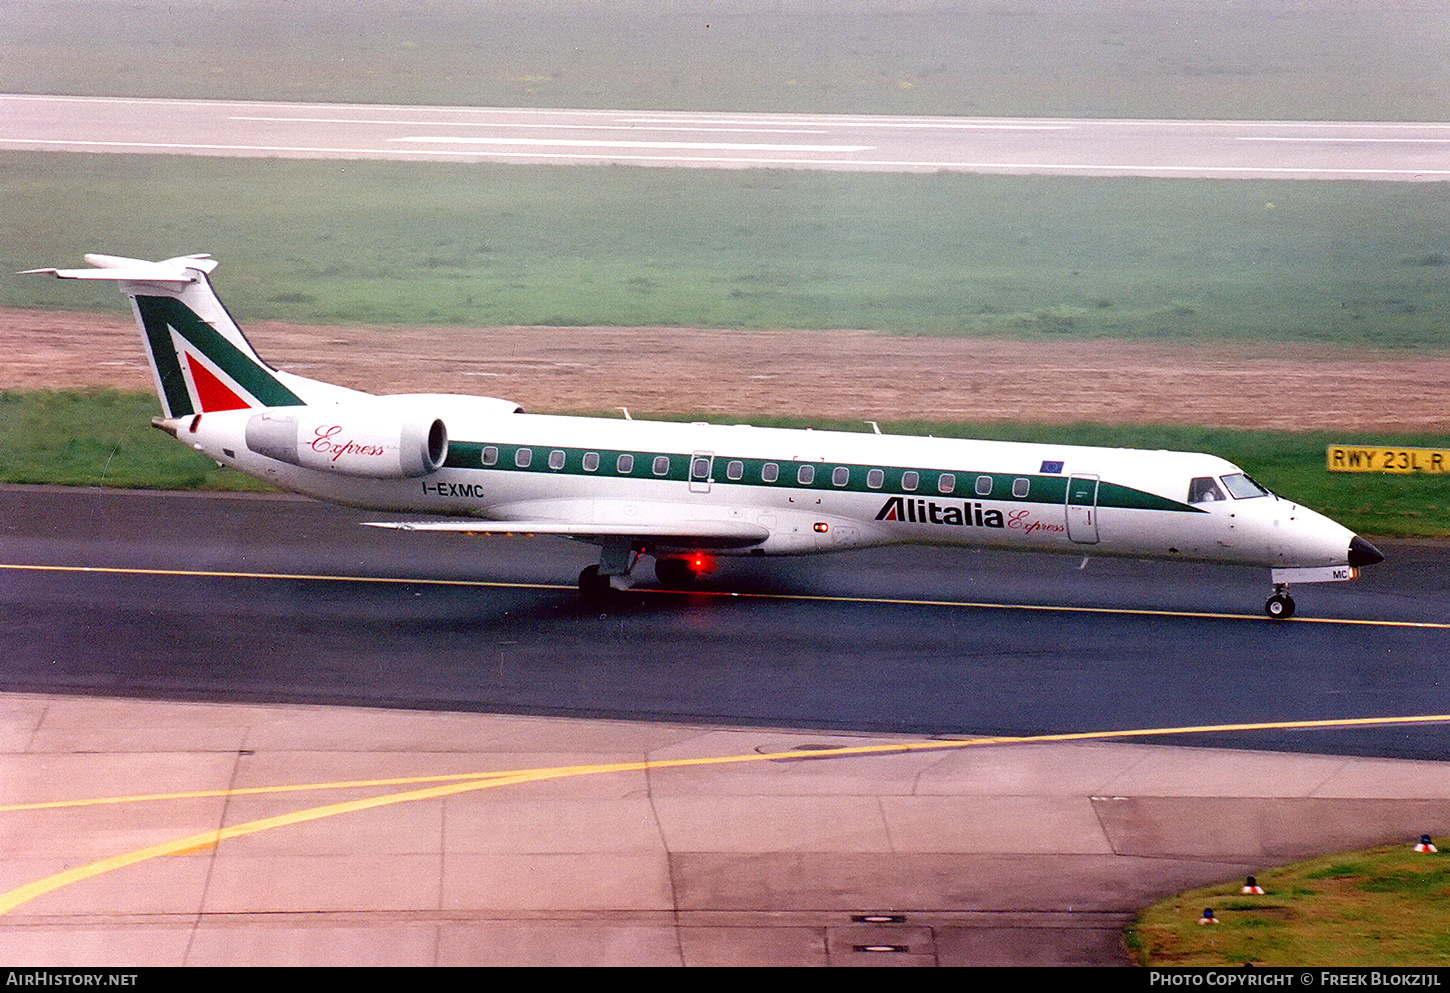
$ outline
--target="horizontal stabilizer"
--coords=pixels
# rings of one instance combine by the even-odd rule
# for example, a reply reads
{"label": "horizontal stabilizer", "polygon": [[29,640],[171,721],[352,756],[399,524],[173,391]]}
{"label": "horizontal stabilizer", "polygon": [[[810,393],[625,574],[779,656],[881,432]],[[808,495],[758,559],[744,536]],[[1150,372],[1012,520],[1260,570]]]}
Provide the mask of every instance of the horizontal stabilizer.
{"label": "horizontal stabilizer", "polygon": [[131,282],[168,283],[182,285],[196,281],[199,274],[210,273],[218,263],[207,255],[184,256],[156,262],[96,254],[87,254],[84,259],[94,268],[82,269],[67,269],[45,268],[24,271],[20,274],[45,274],[64,279],[103,280]]}
{"label": "horizontal stabilizer", "polygon": [[412,531],[425,531],[485,535],[554,535],[592,541],[607,539],[630,539],[638,541],[706,548],[739,548],[761,543],[769,537],[769,530],[762,526],[743,522],[711,521],[686,521],[670,524],[598,524],[547,522],[497,522],[452,520],[417,522],[365,522],[366,526]]}

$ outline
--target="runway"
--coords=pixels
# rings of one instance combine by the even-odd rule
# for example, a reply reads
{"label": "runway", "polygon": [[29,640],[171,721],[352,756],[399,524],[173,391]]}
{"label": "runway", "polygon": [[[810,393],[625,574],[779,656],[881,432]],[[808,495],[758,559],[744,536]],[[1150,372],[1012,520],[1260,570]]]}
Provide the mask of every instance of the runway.
{"label": "runway", "polygon": [[1450,124],[1374,122],[1126,120],[805,115],[260,103],[0,94],[0,148],[101,153],[138,153],[257,157],[723,168],[756,168],[1190,178],[1445,181],[1450,178]]}
{"label": "runway", "polygon": [[[1445,831],[1446,766],[1443,761],[1447,691],[1423,668],[1448,642],[1444,549],[1387,543],[1388,562],[1360,586],[1303,591],[1300,618],[1282,625],[1256,616],[1263,577],[1219,570],[906,550],[753,564],[690,596],[646,589],[585,610],[568,582],[590,550],[547,540],[470,541],[357,527],[361,514],[295,498],[0,487],[0,785],[0,954],[15,965],[1127,964],[1120,931],[1153,898],[1314,854]],[[1185,732],[1161,722],[1275,721],[1274,728]]]}

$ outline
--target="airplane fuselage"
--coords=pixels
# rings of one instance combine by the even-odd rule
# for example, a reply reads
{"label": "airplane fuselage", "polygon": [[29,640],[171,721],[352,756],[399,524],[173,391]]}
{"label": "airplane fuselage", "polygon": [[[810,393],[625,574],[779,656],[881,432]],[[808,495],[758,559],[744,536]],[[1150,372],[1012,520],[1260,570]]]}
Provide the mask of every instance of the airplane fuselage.
{"label": "airplane fuselage", "polygon": [[[1189,503],[1190,481],[1242,474],[1236,466],[1216,456],[1175,452],[932,438],[728,425],[537,415],[510,412],[500,401],[447,395],[406,397],[448,424],[447,455],[438,469],[412,478],[373,479],[282,462],[247,448],[246,427],[256,410],[212,412],[181,425],[180,439],[219,462],[287,489],[329,501],[409,515],[564,523],[725,521],[758,526],[761,540],[712,550],[727,555],[792,555],[898,543],[938,544],[1233,563],[1283,568],[1343,566],[1353,532],[1312,511],[1269,494]],[[313,432],[329,450],[349,445],[345,424]],[[698,549],[694,543],[657,541],[649,551],[668,554]]]}

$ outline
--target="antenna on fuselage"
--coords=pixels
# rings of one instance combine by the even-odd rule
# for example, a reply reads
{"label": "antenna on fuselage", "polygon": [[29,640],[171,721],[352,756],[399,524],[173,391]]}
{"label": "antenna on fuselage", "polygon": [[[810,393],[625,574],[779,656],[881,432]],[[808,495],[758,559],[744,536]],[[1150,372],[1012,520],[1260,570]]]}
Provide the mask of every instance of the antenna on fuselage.
{"label": "antenna on fuselage", "polygon": [[629,420],[633,420],[627,407],[620,406],[616,409],[623,411],[624,419]]}

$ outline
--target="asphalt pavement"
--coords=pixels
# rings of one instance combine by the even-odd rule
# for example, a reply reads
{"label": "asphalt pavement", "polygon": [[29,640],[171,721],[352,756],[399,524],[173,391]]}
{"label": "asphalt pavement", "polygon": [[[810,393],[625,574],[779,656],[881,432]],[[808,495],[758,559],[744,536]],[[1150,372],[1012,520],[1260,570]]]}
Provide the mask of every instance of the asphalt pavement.
{"label": "asphalt pavement", "polygon": [[1388,544],[1384,572],[1300,598],[1300,617],[1284,625],[1257,616],[1264,578],[1247,571],[1103,561],[899,549],[728,569],[692,595],[644,589],[604,608],[582,608],[569,583],[590,549],[550,540],[463,541],[358,528],[356,513],[290,498],[23,488],[0,488],[0,714],[1,958],[18,965],[223,964],[1127,964],[1121,929],[1152,899],[1301,857],[1450,831],[1442,723],[1394,720],[1450,712],[1426,660],[1444,654],[1444,548]]}

